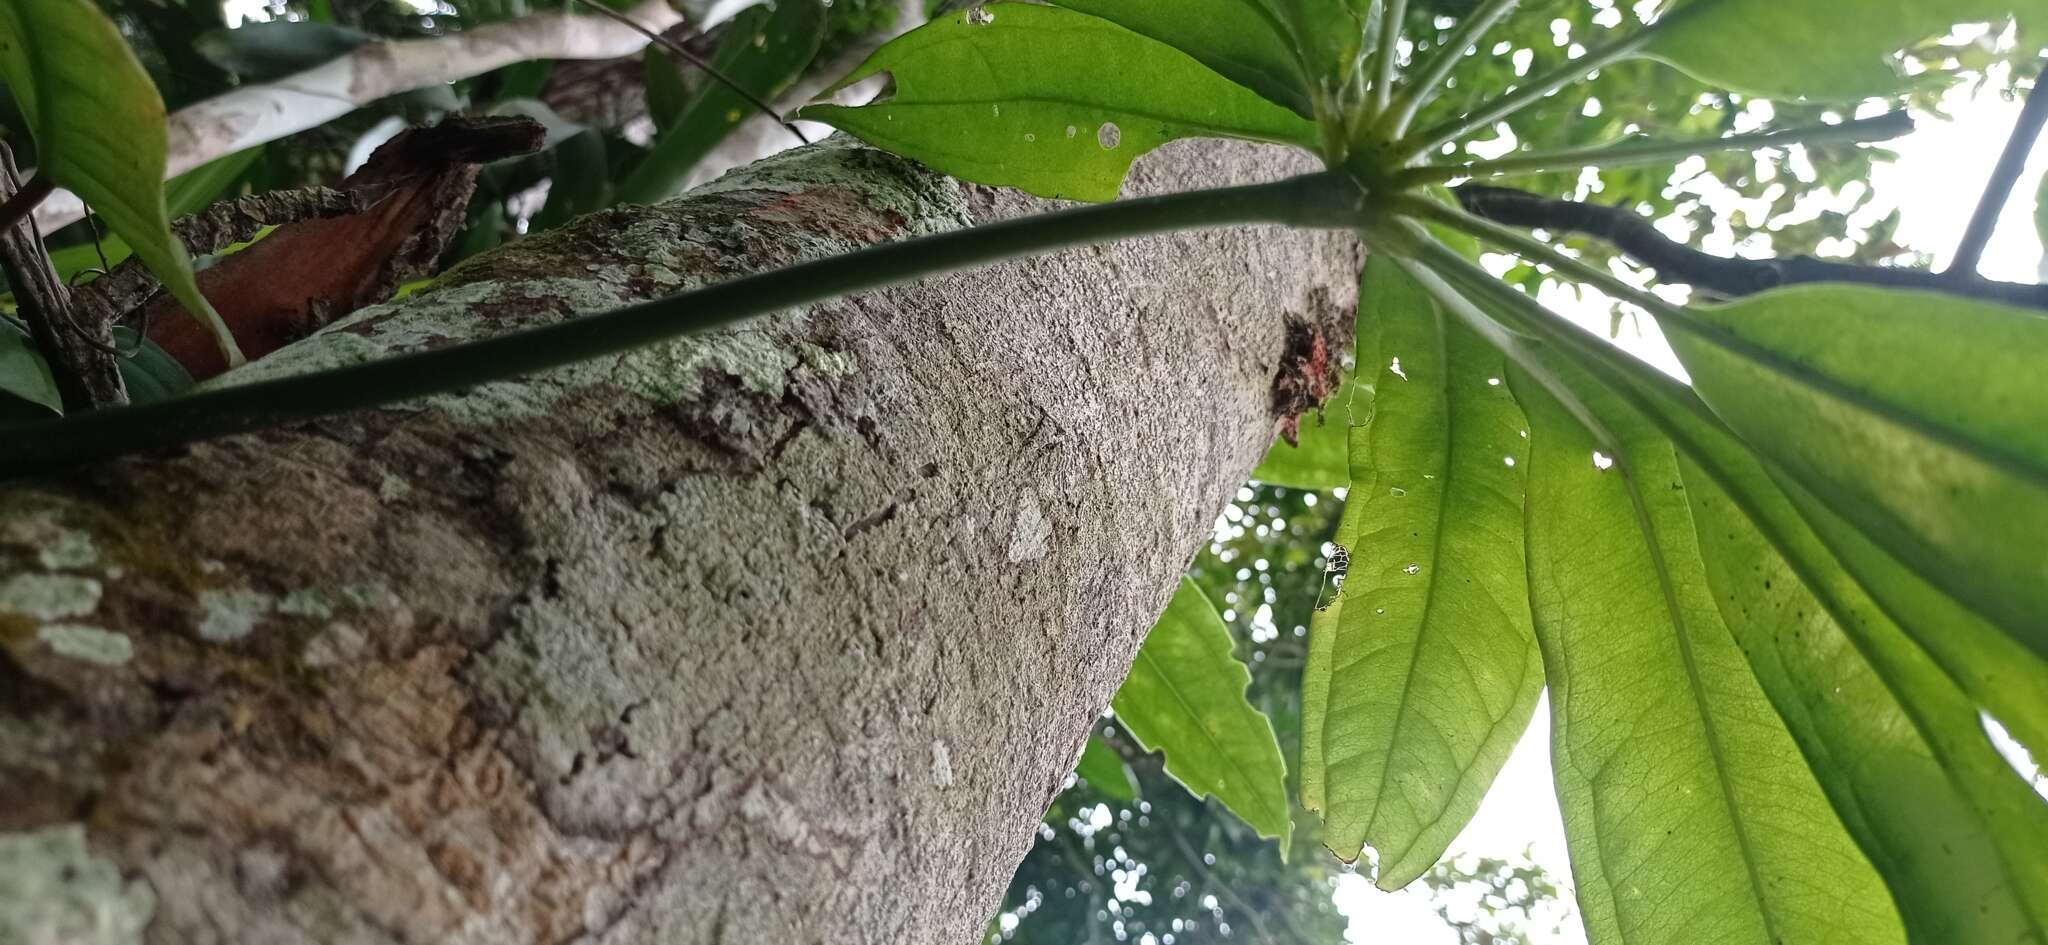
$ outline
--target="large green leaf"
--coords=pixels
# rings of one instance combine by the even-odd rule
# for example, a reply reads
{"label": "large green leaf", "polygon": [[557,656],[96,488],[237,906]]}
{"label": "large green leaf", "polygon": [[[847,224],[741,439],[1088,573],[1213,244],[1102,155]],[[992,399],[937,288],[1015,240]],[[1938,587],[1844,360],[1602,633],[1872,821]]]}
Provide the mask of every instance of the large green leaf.
{"label": "large green leaf", "polygon": [[811,106],[801,115],[831,124],[883,148],[917,159],[942,172],[980,183],[1016,187],[1042,196],[1101,201],[1114,199],[1134,159],[1172,139],[1197,136],[1236,137],[1314,147],[1319,138],[1312,123],[1220,76],[1188,55],[1102,19],[1060,8],[1017,3],[999,3],[945,16],[887,44],[849,77],[848,83],[886,72],[896,81],[893,98],[863,107]]}
{"label": "large green leaf", "polygon": [[[770,100],[798,78],[816,55],[826,32],[829,2],[822,0],[783,0],[747,9],[735,17],[711,59],[714,69],[758,99]],[[697,164],[757,108],[727,84],[706,78],[654,144],[651,152],[617,187],[617,200],[629,203],[652,203],[674,195]]]}
{"label": "large green leaf", "polygon": [[1514,389],[1528,415],[1532,441],[1528,488],[1529,580],[1553,712],[1553,762],[1580,904],[1592,945],[1710,941],[1721,943],[1900,942],[1903,929],[1878,876],[1848,836],[1730,636],[1710,590],[1676,456],[1648,424],[1600,390],[1574,391],[1604,429],[1596,436],[1527,374],[1516,375]]}
{"label": "large green leaf", "polygon": [[1328,676],[1327,706],[1303,753],[1320,757],[1326,846],[1349,861],[1367,844],[1379,853],[1377,883],[1388,890],[1404,886],[1431,868],[1472,815],[1525,728],[1542,688],[1541,659],[1530,622],[1522,538],[1522,417],[1504,386],[1501,354],[1449,316],[1392,260],[1375,258],[1368,262],[1361,317],[1377,325],[1377,396],[1368,425],[1354,430],[1349,503],[1363,509],[1336,622],[1316,629],[1334,639],[1311,649],[1311,674]]}
{"label": "large green leaf", "polygon": [[[1703,399],[1780,474],[1801,485],[1885,552],[2040,654],[2048,655],[2048,520],[2048,388],[2040,367],[2048,361],[2048,321],[2035,312],[1933,294],[1839,285],[1815,285],[1779,290],[1699,312],[1724,330],[1672,330],[1672,341]],[[1866,586],[1878,576],[1857,572]],[[1856,572],[1856,556],[1842,562]]]}
{"label": "large green leaf", "polygon": [[[1985,738],[1975,707],[1846,571],[1746,447],[1687,407],[1685,388],[1667,380],[1643,381],[1610,374],[1620,390],[1680,448],[1682,475],[1715,601],[1754,673],[1852,837],[1884,878],[1914,943],[2048,941],[2041,918],[2048,911],[2048,879],[2037,851],[2048,847],[2048,812]],[[1559,376],[1575,372],[1554,360],[1545,367]]]}
{"label": "large green leaf", "polygon": [[87,0],[12,0],[0,5],[0,76],[14,94],[35,139],[39,161],[38,173],[77,193],[137,253],[180,303],[210,328],[231,366],[244,360],[228,330],[198,290],[183,247],[170,231],[163,186],[167,149],[165,108],[148,76],[111,21]]}
{"label": "large green leaf", "polygon": [[1674,13],[1646,48],[1646,54],[1672,64],[1700,80],[1739,92],[1784,99],[1805,98],[1851,102],[1900,90],[1909,81],[1891,60],[1892,52],[1944,34],[1957,22],[2002,22],[2016,13],[2029,23],[2048,18],[2048,4],[2040,0],[1775,0],[1694,0]]}
{"label": "large green leaf", "polygon": [[[1758,516],[1801,553],[1806,569],[1830,597],[1825,605],[1701,468],[1687,463],[1684,475],[1717,599],[1759,679],[1794,734],[1842,819],[1888,883],[1915,942],[2045,941],[2048,934],[2048,867],[2038,853],[2048,849],[2048,810],[2001,758],[1983,733],[1975,705],[1906,637],[1838,566],[1831,568],[1827,550],[1799,521],[1789,502],[1771,496],[1764,472],[1749,463],[1745,491],[1760,499]],[[1741,468],[1741,454],[1729,450],[1726,467]]]}
{"label": "large green leaf", "polygon": [[1293,39],[1294,31],[1265,0],[1055,0],[1057,5],[1101,17],[1187,53],[1225,77],[1308,118],[1314,115],[1311,91],[1315,86],[1306,76],[1304,61]]}
{"label": "large green leaf", "polygon": [[1112,705],[1116,716],[1143,747],[1165,753],[1165,770],[1196,796],[1211,795],[1266,837],[1280,838],[1283,851],[1291,839],[1291,823],[1285,785],[1285,763],[1270,722],[1244,696],[1251,674],[1232,654],[1232,638],[1216,610],[1193,583],[1184,578],[1168,607],[1146,639]]}

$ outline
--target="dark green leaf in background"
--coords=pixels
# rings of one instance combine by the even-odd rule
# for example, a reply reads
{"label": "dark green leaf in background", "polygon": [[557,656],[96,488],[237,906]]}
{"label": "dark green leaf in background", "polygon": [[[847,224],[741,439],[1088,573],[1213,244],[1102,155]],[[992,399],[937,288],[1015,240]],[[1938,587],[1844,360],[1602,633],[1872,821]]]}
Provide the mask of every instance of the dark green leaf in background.
{"label": "dark green leaf in background", "polygon": [[[711,60],[717,71],[766,102],[800,77],[816,55],[827,31],[827,5],[823,0],[781,0],[777,3],[753,7],[734,17]],[[706,77],[656,141],[649,156],[617,186],[617,200],[629,203],[652,203],[676,194],[695,165],[747,117],[756,113],[756,107],[725,84]]]}
{"label": "dark green leaf in background", "polygon": [[1091,787],[1106,797],[1126,803],[1135,802],[1137,791],[1128,768],[1114,750],[1098,736],[1091,736],[1086,742],[1074,773]]}
{"label": "dark green leaf in background", "polygon": [[15,408],[29,404],[42,409],[27,410],[25,418],[31,418],[45,411],[61,414],[63,410],[62,398],[47,362],[26,330],[9,318],[0,318],[0,410],[10,416],[23,412]]}
{"label": "dark green leaf in background", "polygon": [[297,73],[348,53],[377,37],[354,28],[306,20],[277,20],[247,23],[232,29],[217,29],[199,35],[191,41],[198,52],[220,68],[238,75],[246,81],[265,81]]}

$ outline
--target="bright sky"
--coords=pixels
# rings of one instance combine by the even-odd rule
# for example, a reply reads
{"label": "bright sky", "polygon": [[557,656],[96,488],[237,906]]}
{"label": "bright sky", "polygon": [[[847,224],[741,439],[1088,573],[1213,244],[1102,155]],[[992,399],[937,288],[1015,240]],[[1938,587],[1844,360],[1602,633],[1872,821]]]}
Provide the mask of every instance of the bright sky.
{"label": "bright sky", "polygon": [[[1876,169],[1870,184],[1875,194],[1871,211],[1857,215],[1858,221],[1880,218],[1897,207],[1902,213],[1898,242],[1933,255],[1936,267],[1945,266],[1961,238],[1988,177],[2022,108],[1990,91],[1980,96],[1967,86],[1952,92],[1946,103],[1952,121],[1923,115],[1916,132],[1889,145],[1899,159]],[[1525,849],[1564,886],[1571,880],[1560,815],[1554,799],[1548,753],[1549,727],[1547,700],[1472,822],[1452,845],[1449,853],[1515,858]],[[1395,894],[1381,893],[1361,876],[1345,876],[1337,893],[1338,904],[1351,918],[1348,940],[1365,945],[1457,945],[1456,933],[1439,919],[1426,891],[1414,887]],[[2003,214],[1980,270],[1987,277],[2019,282],[2036,282],[2044,254],[2033,224],[2035,188],[2048,168],[2048,142],[2033,151],[2028,170]],[[1618,343],[1654,363],[1675,369],[1666,347],[1647,317],[1624,322]],[[1581,303],[1562,292],[1544,293],[1544,302],[1604,334],[1610,322],[1609,304],[1591,294]],[[1540,945],[1579,945],[1586,940],[1574,914],[1552,935],[1546,922],[1534,940]],[[2002,746],[2022,770],[2035,771],[2018,747],[2005,740]],[[1719,253],[1731,248],[1708,238],[1702,245]]]}

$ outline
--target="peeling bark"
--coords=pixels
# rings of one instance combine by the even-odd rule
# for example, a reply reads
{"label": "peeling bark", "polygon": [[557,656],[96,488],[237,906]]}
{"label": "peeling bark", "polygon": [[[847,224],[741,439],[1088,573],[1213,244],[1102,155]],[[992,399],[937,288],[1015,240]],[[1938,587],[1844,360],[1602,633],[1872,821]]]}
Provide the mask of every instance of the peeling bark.
{"label": "peeling bark", "polygon": [[[1209,524],[1286,420],[1274,411],[1290,321],[1334,327],[1352,310],[1359,249],[1345,236],[1242,230],[1172,236],[1058,255],[841,301],[516,382],[101,466],[68,479],[0,488],[0,940],[202,942],[616,943],[789,942],[968,943],[985,923],[1042,814]],[[1044,208],[1041,200],[963,187],[838,139],[769,160],[666,205],[604,212],[470,261],[412,299],[367,309],[215,383],[293,372],[502,332],[867,244]],[[1142,163],[1133,185],[1144,192],[1264,180],[1301,166],[1274,149],[1206,142],[1176,146]]]}

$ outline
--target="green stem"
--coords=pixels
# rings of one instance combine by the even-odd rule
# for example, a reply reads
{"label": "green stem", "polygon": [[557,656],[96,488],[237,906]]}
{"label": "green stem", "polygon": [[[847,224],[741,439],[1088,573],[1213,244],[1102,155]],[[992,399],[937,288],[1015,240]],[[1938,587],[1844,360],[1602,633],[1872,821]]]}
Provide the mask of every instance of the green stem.
{"label": "green stem", "polygon": [[1525,293],[1510,286],[1434,239],[1423,237],[1412,241],[1402,253],[1429,270],[1435,278],[1418,278],[1426,290],[1436,284],[1471,307],[1467,312],[1445,299],[1453,311],[1469,321],[1476,315],[1493,323],[1492,331],[1481,329],[1503,352],[1530,371],[1569,406],[1577,401],[1545,365],[1526,348],[1530,338],[1564,354],[1582,368],[1610,383],[1663,392],[1684,391],[1682,396],[1673,395],[1678,404],[1719,428],[1725,429],[1718,417],[1696,396],[1654,368],[1593,333],[1554,314]]}
{"label": "green stem", "polygon": [[1396,139],[1407,133],[1417,114],[1440,94],[1442,84],[1463,58],[1465,53],[1518,4],[1519,0],[1489,0],[1469,15],[1452,35],[1435,53],[1427,65],[1412,77],[1405,92],[1393,102],[1380,126],[1385,134]]}
{"label": "green stem", "polygon": [[1376,65],[1376,77],[1372,91],[1373,101],[1373,114],[1380,114],[1386,111],[1391,102],[1393,82],[1396,74],[1398,48],[1407,9],[1407,0],[1385,0],[1381,25],[1379,49]]}
{"label": "green stem", "polygon": [[1913,120],[1908,112],[1896,111],[1870,118],[1693,141],[1640,140],[1612,143],[1452,165],[1427,165],[1403,171],[1395,179],[1399,187],[1444,183],[1451,180],[1598,167],[1602,168],[1661,163],[1712,152],[1835,142],[1860,143],[1893,139],[1913,131]]}
{"label": "green stem", "polygon": [[19,476],[143,450],[244,432],[471,387],[625,351],[838,296],[1058,249],[1171,231],[1248,224],[1333,228],[1355,227],[1365,209],[1365,193],[1343,176],[1325,172],[1259,185],[1192,192],[1090,206],[894,243],[762,273],[592,316],[447,348],[399,356],[329,371],[211,390],[157,403],[88,413],[60,420],[0,426],[0,478]]}
{"label": "green stem", "polygon": [[1394,150],[1400,164],[1432,152],[1477,130],[1486,128],[1599,69],[1638,53],[1655,39],[1664,28],[1716,6],[1714,0],[1698,0],[1665,15],[1654,24],[1625,38],[1562,64],[1548,72],[1534,78],[1526,85],[1498,97],[1479,109],[1403,139]]}
{"label": "green stem", "polygon": [[1690,324],[1695,317],[1647,291],[1626,283],[1608,272],[1569,255],[1526,233],[1433,200],[1403,195],[1389,198],[1388,210],[1428,220],[1493,243],[1519,256],[1549,265],[1577,280],[1594,284],[1606,293],[1642,306],[1662,321],[1668,316]]}

